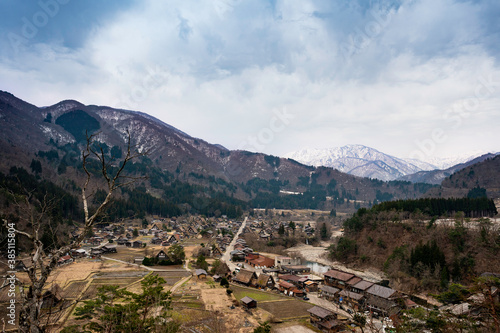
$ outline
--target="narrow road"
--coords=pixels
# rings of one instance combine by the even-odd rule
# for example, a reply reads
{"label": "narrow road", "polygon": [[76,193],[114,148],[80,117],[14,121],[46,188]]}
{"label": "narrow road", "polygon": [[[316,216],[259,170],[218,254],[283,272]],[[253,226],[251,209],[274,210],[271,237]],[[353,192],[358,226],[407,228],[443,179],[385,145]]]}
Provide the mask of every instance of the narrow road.
{"label": "narrow road", "polygon": [[231,261],[230,260],[230,252],[233,251],[235,245],[239,235],[241,234],[246,226],[247,221],[248,217],[245,217],[245,218],[237,233],[235,234],[233,239],[227,248],[225,252],[221,258],[221,261],[223,261],[227,264],[231,271],[234,271],[237,266]]}

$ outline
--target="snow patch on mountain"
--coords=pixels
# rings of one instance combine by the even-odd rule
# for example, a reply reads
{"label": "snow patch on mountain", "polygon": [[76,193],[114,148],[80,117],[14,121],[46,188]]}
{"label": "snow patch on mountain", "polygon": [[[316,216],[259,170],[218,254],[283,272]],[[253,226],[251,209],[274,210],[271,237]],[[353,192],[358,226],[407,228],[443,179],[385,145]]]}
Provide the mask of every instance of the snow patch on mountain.
{"label": "snow patch on mountain", "polygon": [[347,145],[342,147],[323,149],[306,149],[299,151],[286,154],[285,157],[293,159],[305,164],[316,166],[325,166],[334,168],[340,171],[363,177],[377,178],[383,180],[392,180],[404,175],[414,173],[425,169],[430,170],[436,167],[422,162],[415,163],[385,154],[375,149],[361,145]]}
{"label": "snow patch on mountain", "polygon": [[404,176],[423,171],[428,171],[447,168],[462,163],[469,161],[483,154],[485,152],[476,152],[453,157],[437,158],[430,157],[425,161],[408,158],[400,158],[389,155],[372,148],[361,145],[347,145],[342,147],[322,149],[304,149],[299,151],[288,153],[284,157],[290,158],[307,165],[331,167],[350,174],[363,177],[376,178],[382,180],[394,180]]}

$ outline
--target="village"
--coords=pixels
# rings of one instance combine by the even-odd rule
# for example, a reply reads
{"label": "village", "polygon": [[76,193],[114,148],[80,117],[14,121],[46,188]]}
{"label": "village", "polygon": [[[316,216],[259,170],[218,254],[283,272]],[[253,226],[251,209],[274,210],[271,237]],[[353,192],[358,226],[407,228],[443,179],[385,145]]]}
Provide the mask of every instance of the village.
{"label": "village", "polygon": [[[412,297],[389,287],[382,279],[367,278],[363,272],[355,273],[323,265],[319,271],[296,252],[257,252],[248,245],[247,239],[259,239],[269,243],[283,232],[312,238],[319,228],[318,221],[324,221],[327,212],[286,212],[277,212],[273,215],[256,214],[239,219],[229,219],[225,216],[210,218],[199,216],[188,216],[184,218],[170,218],[154,217],[149,221],[131,221],[127,223],[98,223],[81,248],[73,250],[59,260],[58,267],[45,294],[44,309],[57,318],[56,322],[61,326],[77,323],[72,313],[78,304],[95,296],[99,286],[112,283],[131,290],[138,289],[138,282],[148,274],[157,274],[165,278],[173,297],[173,310],[183,312],[200,319],[199,324],[207,325],[212,319],[207,313],[216,311],[230,327],[227,331],[252,332],[253,328],[266,321],[272,322],[278,333],[283,326],[284,332],[292,326],[300,332],[333,332],[361,330],[358,314],[367,319],[362,325],[374,332],[389,332],[394,330],[394,324],[401,310],[419,307]],[[20,279],[26,279],[23,273],[30,264],[30,259],[17,260],[16,268]],[[183,256],[179,262],[172,258],[172,249],[181,249]],[[337,235],[342,230],[332,225],[331,233]],[[9,298],[2,291],[0,302],[6,302]],[[206,316],[193,315],[192,311],[203,312]],[[78,229],[72,235],[77,237]],[[56,304],[59,310],[53,311]]]}

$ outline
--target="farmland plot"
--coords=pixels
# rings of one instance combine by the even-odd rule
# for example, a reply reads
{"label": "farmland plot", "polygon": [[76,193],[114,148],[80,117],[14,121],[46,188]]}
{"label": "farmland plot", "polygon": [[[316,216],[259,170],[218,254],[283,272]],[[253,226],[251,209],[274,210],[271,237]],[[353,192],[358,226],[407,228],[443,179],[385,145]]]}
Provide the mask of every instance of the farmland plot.
{"label": "farmland plot", "polygon": [[79,281],[75,282],[71,282],[63,291],[63,298],[69,298],[74,299],[78,298],[84,289],[88,282],[89,281]]}
{"label": "farmland plot", "polygon": [[282,320],[287,319],[302,317],[309,317],[307,310],[315,306],[309,303],[297,300],[286,300],[284,301],[275,301],[259,302],[257,306],[267,311],[273,315],[277,318]]}

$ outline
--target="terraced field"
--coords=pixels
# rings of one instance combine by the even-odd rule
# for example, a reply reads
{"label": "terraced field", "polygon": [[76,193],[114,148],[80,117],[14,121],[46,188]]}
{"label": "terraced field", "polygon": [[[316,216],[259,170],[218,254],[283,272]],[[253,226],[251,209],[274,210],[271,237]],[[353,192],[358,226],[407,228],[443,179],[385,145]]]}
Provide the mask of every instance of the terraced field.
{"label": "terraced field", "polygon": [[65,289],[64,289],[62,294],[63,298],[69,298],[74,299],[78,298],[85,287],[88,283],[88,281],[78,281],[70,283]]}
{"label": "terraced field", "polygon": [[165,279],[167,285],[172,286],[183,278],[191,275],[191,273],[187,271],[182,269],[183,270],[179,270],[164,272],[155,271],[154,274],[159,274],[157,275]]}

